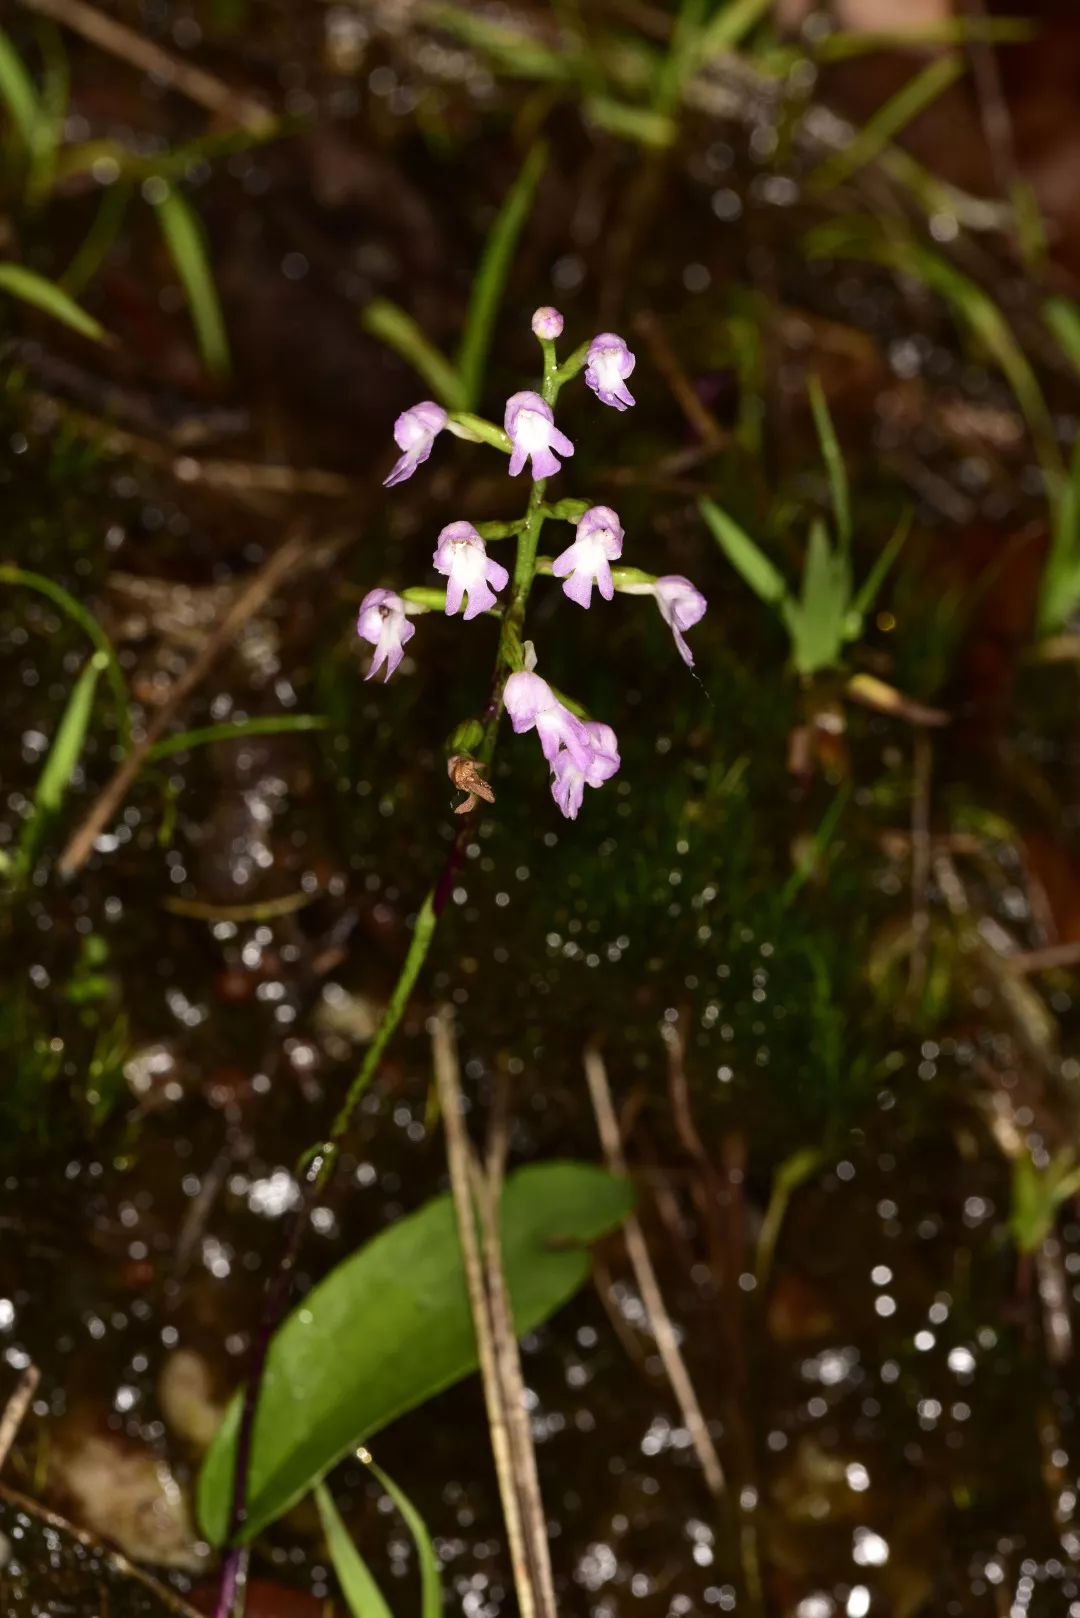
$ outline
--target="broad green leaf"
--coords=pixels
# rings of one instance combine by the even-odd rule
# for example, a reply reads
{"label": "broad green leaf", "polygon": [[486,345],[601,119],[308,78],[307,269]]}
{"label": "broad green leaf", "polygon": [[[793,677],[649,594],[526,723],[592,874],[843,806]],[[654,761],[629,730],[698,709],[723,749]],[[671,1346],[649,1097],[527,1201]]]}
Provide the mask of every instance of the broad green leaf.
{"label": "broad green leaf", "polygon": [[[242,1535],[246,1541],[287,1510],[348,1451],[399,1416],[471,1373],[478,1361],[451,1198],[442,1195],[388,1228],[331,1272],[288,1316],[271,1344],[254,1430],[248,1491],[249,1516]],[[617,1226],[632,1205],[628,1184],[587,1163],[557,1162],[523,1168],[508,1179],[502,1201],[503,1256],[518,1332],[525,1333],[555,1312],[587,1278],[589,1264],[587,1243]],[[236,1394],[204,1463],[199,1481],[198,1506],[203,1532],[217,1545],[226,1538],[242,1392]]]}
{"label": "broad green leaf", "polygon": [[20,55],[6,31],[0,28],[0,97],[8,111],[27,153],[33,153],[42,111],[37,89]]}
{"label": "broad green leaf", "polygon": [[548,143],[538,139],[531,148],[488,233],[472,291],[456,365],[468,411],[474,409],[478,402],[494,325],[515,250],[531,206],[548,154]]}
{"label": "broad green leaf", "polygon": [[220,379],[226,378],[230,370],[230,357],[223,317],[211,266],[207,239],[201,220],[184,195],[158,175],[147,182],[154,207],[168,251],[182,283],[203,361],[211,374]]}
{"label": "broad green leaf", "polygon": [[842,549],[846,551],[850,548],[852,531],[849,481],[843,456],[835,431],[826,396],[819,377],[812,375],[807,379],[807,388],[822,455],[826,465],[838,535]]}
{"label": "broad green leaf", "polygon": [[393,1618],[392,1613],[374,1577],[352,1539],[325,1484],[317,1483],[314,1492],[326,1542],[335,1573],[353,1618]]}
{"label": "broad green leaf", "polygon": [[108,665],[104,652],[95,651],[79,675],[57,729],[36,786],[32,814],[24,823],[20,839],[17,868],[23,874],[28,871],[49,824],[59,811],[81,756],[92,713],[98,678]]}
{"label": "broad green leaf", "polygon": [[787,587],[783,577],[764,553],[736,522],[712,501],[703,498],[699,503],[699,510],[722,550],[745,581],[763,601],[774,605],[783,602],[787,596]]}
{"label": "broad green leaf", "polygon": [[0,290],[40,310],[85,337],[102,343],[108,339],[104,328],[66,293],[61,287],[25,266],[4,261],[0,266]]}
{"label": "broad green leaf", "polygon": [[443,1607],[440,1571],[440,1566],[430,1533],[424,1518],[406,1494],[374,1461],[369,1459],[367,1464],[386,1492],[390,1496],[410,1531],[416,1545],[421,1578],[421,1618],[441,1618]]}
{"label": "broad green leaf", "polygon": [[845,147],[825,160],[809,177],[809,184],[818,189],[827,189],[837,185],[878,156],[900,131],[956,81],[966,70],[966,59],[958,52],[935,59],[901,87],[853,137]]}
{"label": "broad green leaf", "polygon": [[428,340],[415,320],[391,300],[376,297],[365,306],[361,315],[362,327],[405,359],[431,388],[437,401],[450,411],[463,412],[466,407],[465,392],[456,368]]}
{"label": "broad green leaf", "polygon": [[850,561],[843,553],[832,549],[825,525],[816,520],[811,527],[800,601],[784,603],[784,616],[792,638],[793,662],[799,674],[810,675],[839,662],[851,597]]}

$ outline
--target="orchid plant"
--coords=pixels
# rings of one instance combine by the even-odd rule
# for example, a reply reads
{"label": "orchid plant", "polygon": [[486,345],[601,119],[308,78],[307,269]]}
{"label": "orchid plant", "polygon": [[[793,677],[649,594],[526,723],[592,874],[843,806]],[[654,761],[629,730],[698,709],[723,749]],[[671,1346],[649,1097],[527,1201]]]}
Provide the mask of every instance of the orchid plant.
{"label": "orchid plant", "polygon": [[[537,671],[536,649],[524,636],[527,602],[537,574],[561,579],[564,594],[581,609],[592,609],[594,585],[602,601],[611,602],[616,592],[651,596],[671,629],[680,658],[690,667],[694,658],[684,635],[706,612],[706,600],[690,581],[678,575],[655,576],[636,568],[619,566],[625,535],[618,515],[611,507],[571,498],[552,504],[545,501],[546,483],[574,453],[574,445],[555,423],[555,409],[562,387],[584,371],[585,382],[601,404],[622,412],[636,403],[626,384],[635,367],[635,355],[617,333],[601,332],[559,363],[555,346],[565,323],[556,308],[536,310],[531,325],[542,352],[541,389],[516,392],[506,402],[502,428],[477,416],[425,400],[400,414],[393,433],[401,454],[384,483],[391,488],[408,479],[428,458],[441,431],[488,444],[509,455],[508,475],[516,477],[528,468],[532,485],[523,519],[509,523],[451,522],[439,532],[433,555],[434,569],[447,580],[444,592],[420,585],[397,592],[382,586],[367,593],[360,608],[357,633],[376,649],[366,679],[385,669],[384,681],[398,668],[416,628],[410,619],[439,609],[468,621],[484,613],[500,617],[501,629],[491,696],[485,716],[457,728],[450,763],[450,776],[468,795],[455,812],[471,813],[479,796],[494,801],[483,774],[489,768],[501,712],[505,710],[517,735],[534,729],[550,769],[552,797],[564,816],[576,820],[587,786],[598,788],[621,767],[617,739],[610,725],[586,717],[577,703],[555,691]],[[548,521],[568,522],[575,530],[572,542],[553,558],[538,554],[542,530]],[[487,544],[513,537],[518,541],[513,572],[488,556]]]}

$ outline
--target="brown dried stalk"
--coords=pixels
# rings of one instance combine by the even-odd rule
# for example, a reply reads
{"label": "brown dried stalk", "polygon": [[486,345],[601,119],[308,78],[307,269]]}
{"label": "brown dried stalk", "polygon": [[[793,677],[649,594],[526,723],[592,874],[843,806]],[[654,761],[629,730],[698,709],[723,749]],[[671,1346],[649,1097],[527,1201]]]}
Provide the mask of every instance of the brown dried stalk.
{"label": "brown dried stalk", "polygon": [[[723,1468],[707,1426],[658,1284],[639,1220],[632,1212],[621,1227],[626,1247],[661,1359],[710,1491],[718,1497],[726,1491]],[[608,1166],[612,1173],[626,1178],[627,1168],[603,1059],[592,1045],[584,1052],[584,1065],[599,1134]]]}

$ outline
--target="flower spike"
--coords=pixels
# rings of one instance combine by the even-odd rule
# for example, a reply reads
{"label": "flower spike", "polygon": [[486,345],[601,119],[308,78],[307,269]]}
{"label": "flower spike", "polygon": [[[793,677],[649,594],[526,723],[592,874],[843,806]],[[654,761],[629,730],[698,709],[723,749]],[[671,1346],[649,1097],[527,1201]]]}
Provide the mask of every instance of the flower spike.
{"label": "flower spike", "polygon": [[385,663],[384,683],[397,668],[404,656],[404,646],[415,633],[415,626],[407,620],[405,602],[400,596],[386,589],[378,588],[369,592],[362,601],[357,622],[357,629],[359,636],[375,646],[375,655],[365,679],[371,679]]}
{"label": "flower spike", "polygon": [[576,540],[553,563],[552,570],[555,576],[565,579],[563,590],[567,597],[586,609],[590,607],[594,580],[604,600],[613,600],[614,588],[609,563],[621,556],[624,533],[616,513],[607,506],[596,506],[585,512],[578,523]]}
{"label": "flower spike", "polygon": [[593,339],[587,352],[585,381],[603,403],[621,411],[636,403],[625,384],[625,379],[633,372],[637,358],[622,338],[613,333],[601,333]]}
{"label": "flower spike", "polygon": [[394,436],[396,444],[403,452],[384,483],[384,487],[391,487],[408,479],[420,464],[428,459],[436,435],[447,425],[447,412],[434,401],[423,401],[400,414],[394,425]]}
{"label": "flower spike", "polygon": [[468,598],[463,617],[467,622],[496,604],[495,592],[505,587],[509,577],[507,570],[499,564],[488,559],[484,542],[474,526],[465,521],[457,521],[441,529],[433,559],[435,570],[448,577],[446,593],[446,613],[453,616],[461,606],[463,595]]}
{"label": "flower spike", "polygon": [[513,444],[509,468],[510,476],[518,476],[527,461],[531,457],[533,481],[538,481],[559,472],[561,464],[552,452],[552,446],[565,456],[574,455],[574,445],[554,424],[553,410],[538,393],[523,390],[507,400],[504,418],[504,427]]}

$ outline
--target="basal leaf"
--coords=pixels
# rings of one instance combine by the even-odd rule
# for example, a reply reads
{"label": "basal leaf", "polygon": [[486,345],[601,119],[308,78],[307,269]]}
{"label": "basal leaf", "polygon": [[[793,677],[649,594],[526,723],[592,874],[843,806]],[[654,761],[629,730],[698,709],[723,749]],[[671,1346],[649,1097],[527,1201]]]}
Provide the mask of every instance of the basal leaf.
{"label": "basal leaf", "polygon": [[746,582],[762,600],[774,605],[780,603],[787,594],[786,584],[782,576],[765,554],[737,523],[712,501],[703,498],[699,503],[701,514],[728,559]]}
{"label": "basal leaf", "polygon": [[[249,1514],[241,1537],[248,1540],[290,1507],[352,1447],[477,1368],[476,1348],[451,1198],[443,1195],[387,1228],[323,1279],[286,1319],[271,1345],[254,1431],[248,1493]],[[617,1226],[632,1205],[628,1184],[587,1163],[557,1162],[524,1168],[508,1178],[502,1202],[503,1253],[518,1332],[526,1332],[554,1313],[585,1281],[589,1265],[587,1243]],[[227,1534],[241,1394],[237,1393],[204,1463],[198,1490],[199,1517],[206,1536],[219,1545]]]}
{"label": "basal leaf", "polygon": [[392,1612],[378,1584],[352,1539],[327,1487],[321,1483],[316,1485],[315,1496],[326,1542],[335,1573],[353,1618],[392,1618]]}

